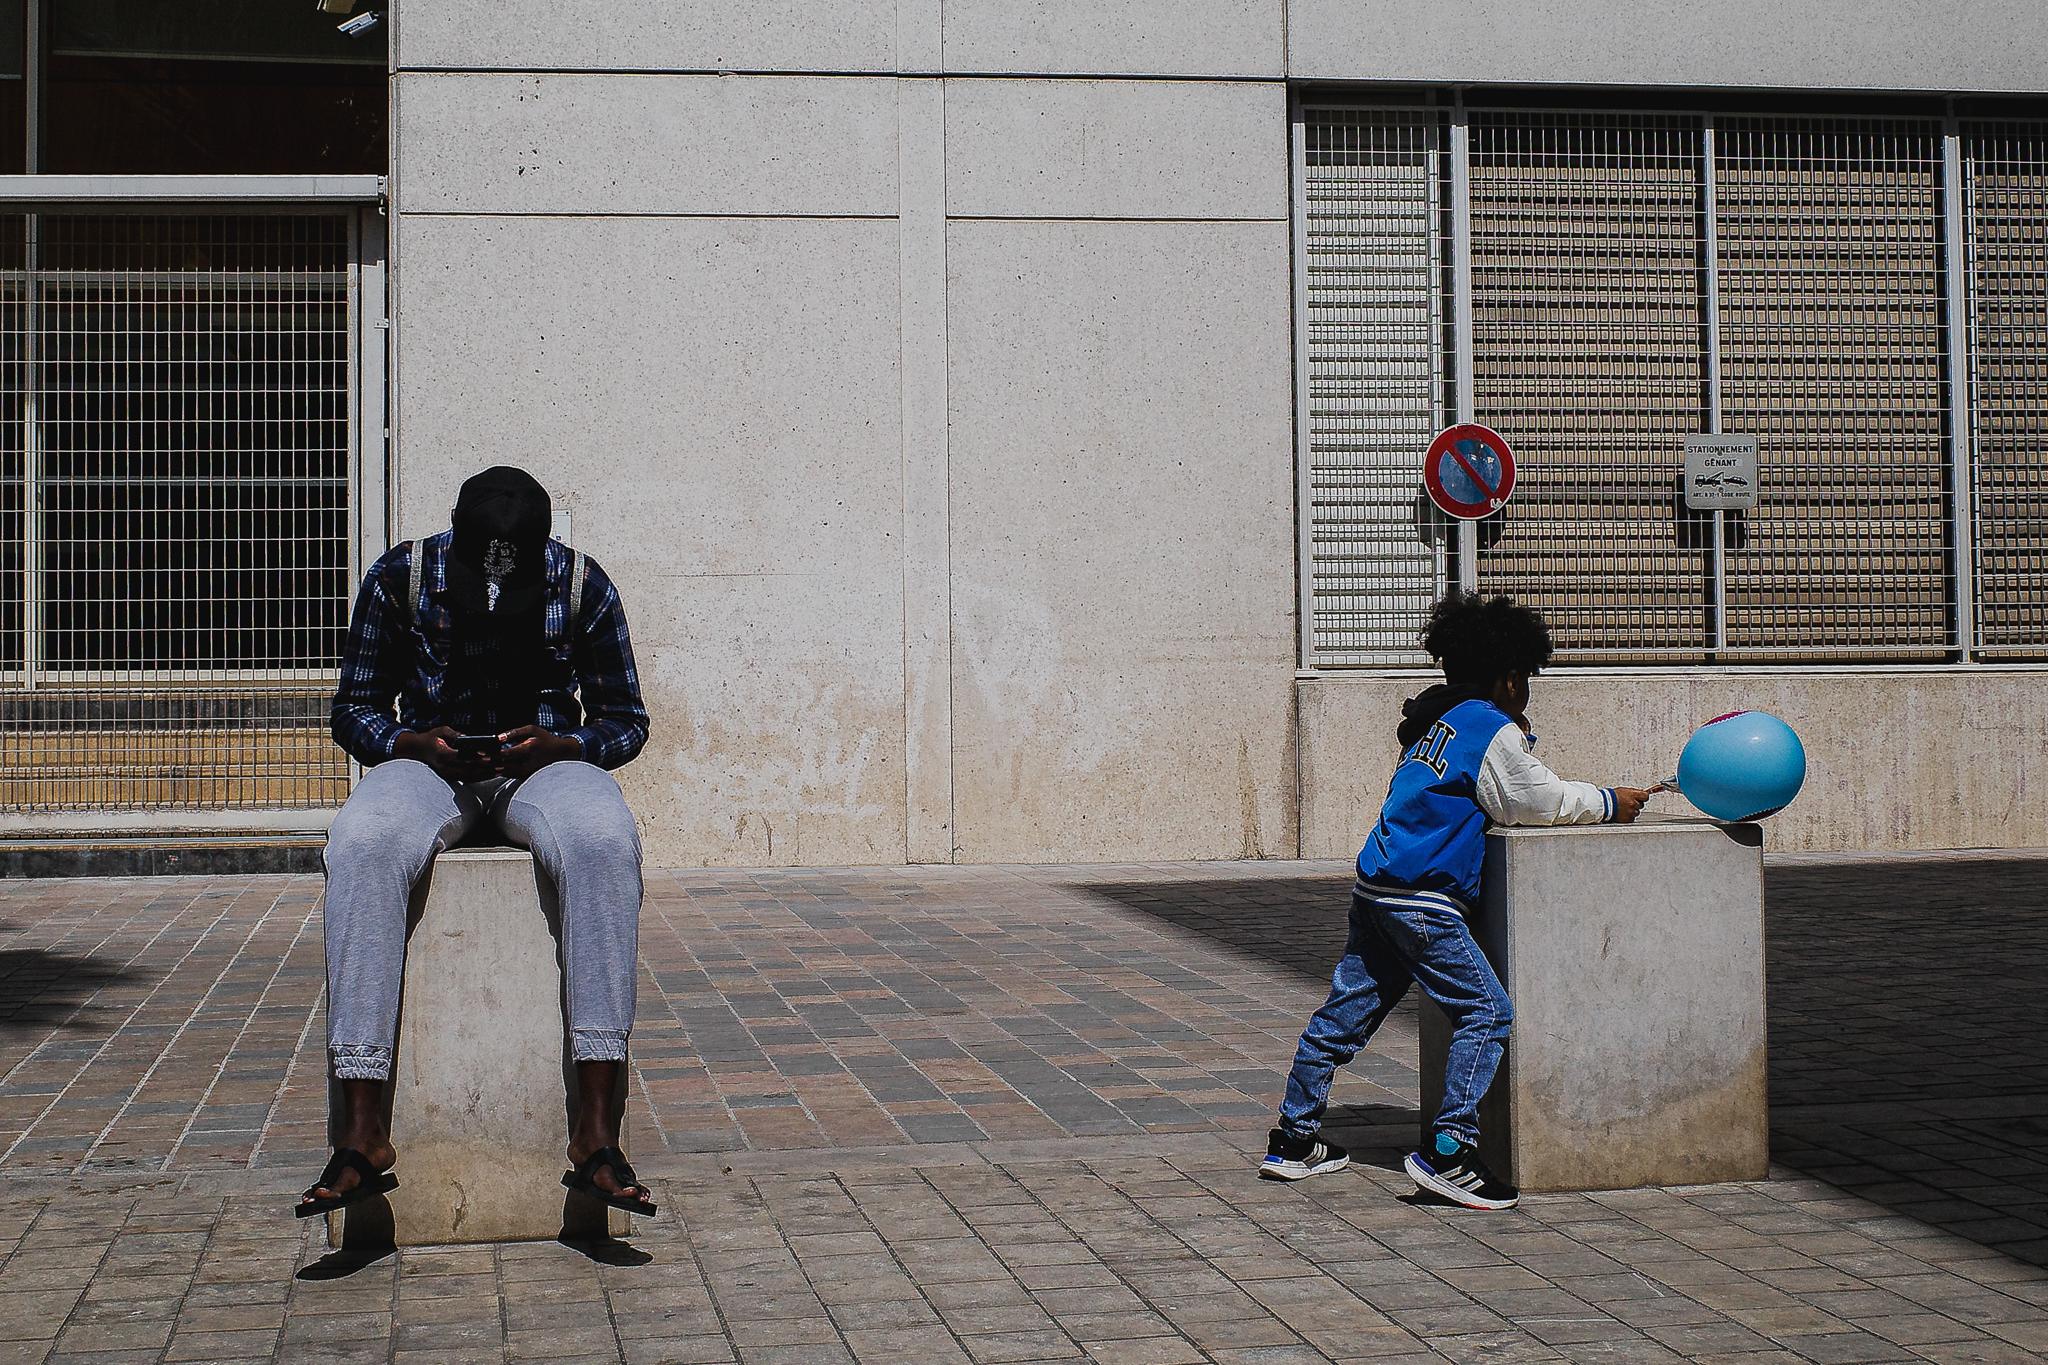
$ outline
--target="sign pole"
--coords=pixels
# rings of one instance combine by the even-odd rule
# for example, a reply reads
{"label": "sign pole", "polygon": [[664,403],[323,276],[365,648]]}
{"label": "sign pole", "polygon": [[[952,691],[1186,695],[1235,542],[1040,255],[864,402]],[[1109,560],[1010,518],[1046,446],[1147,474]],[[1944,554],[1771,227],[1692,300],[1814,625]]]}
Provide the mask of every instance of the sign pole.
{"label": "sign pole", "polygon": [[1967,172],[1958,121],[1951,100],[1943,138],[1943,265],[1947,286],[1946,340],[1948,427],[1948,485],[1951,519],[1950,579],[1954,605],[1954,647],[1960,662],[1972,662],[1978,643],[1978,615],[1975,603],[1976,570],[1975,537],[1975,405],[1969,401],[1974,369],[1971,347],[1966,215],[1969,208]]}
{"label": "sign pole", "polygon": [[1691,510],[1712,512],[1712,589],[1714,600],[1714,649],[1718,658],[1727,650],[1726,563],[1728,510],[1751,510],[1757,506],[1759,478],[1757,436],[1704,433],[1685,437],[1685,504]]}
{"label": "sign pole", "polygon": [[[1453,93],[1455,102],[1451,117],[1452,265],[1456,407],[1456,421],[1461,424],[1476,423],[1474,340],[1475,336],[1472,311],[1469,119],[1460,90]],[[1468,594],[1478,592],[1478,534],[1475,522],[1461,519],[1457,525],[1457,548],[1459,587]]]}
{"label": "sign pole", "polygon": [[[1719,313],[1717,131],[1713,114],[1704,115],[1702,171],[1706,291],[1707,355],[1708,396],[1706,417],[1707,434],[1720,434],[1722,401],[1721,342]],[[1713,512],[1712,579],[1715,651],[1718,662],[1727,649],[1726,509],[1717,506]]]}
{"label": "sign pole", "polygon": [[1714,618],[1716,662],[1724,661],[1721,657],[1727,651],[1726,568],[1725,556],[1726,544],[1726,509],[1716,508],[1713,512],[1713,541],[1712,545],[1713,565]]}

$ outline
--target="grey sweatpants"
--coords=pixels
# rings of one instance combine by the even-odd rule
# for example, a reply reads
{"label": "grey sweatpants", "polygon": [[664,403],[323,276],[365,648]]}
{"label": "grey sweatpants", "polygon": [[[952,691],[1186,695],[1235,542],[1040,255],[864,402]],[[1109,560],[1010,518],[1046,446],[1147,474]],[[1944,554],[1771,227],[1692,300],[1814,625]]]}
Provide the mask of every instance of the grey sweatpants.
{"label": "grey sweatpants", "polygon": [[623,1061],[634,1015],[638,917],[642,898],[641,855],[636,826],[613,777],[587,762],[557,762],[521,781],[502,778],[453,787],[425,763],[395,759],[368,770],[333,822],[324,854],[327,877],[324,919],[329,1003],[329,1054],[338,1079],[382,1080],[389,1076],[401,990],[409,893],[434,856],[486,818],[493,819],[511,841],[528,846],[557,889],[561,914],[561,943],[574,1060]]}

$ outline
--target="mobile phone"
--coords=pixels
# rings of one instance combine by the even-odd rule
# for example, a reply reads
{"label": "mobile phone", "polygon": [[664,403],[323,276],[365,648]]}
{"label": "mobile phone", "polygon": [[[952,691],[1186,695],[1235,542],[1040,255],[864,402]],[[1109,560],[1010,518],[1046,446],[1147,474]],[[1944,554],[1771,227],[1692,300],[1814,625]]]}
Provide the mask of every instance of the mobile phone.
{"label": "mobile phone", "polygon": [[448,746],[466,755],[487,758],[495,757],[504,748],[501,739],[495,734],[460,735],[447,739]]}

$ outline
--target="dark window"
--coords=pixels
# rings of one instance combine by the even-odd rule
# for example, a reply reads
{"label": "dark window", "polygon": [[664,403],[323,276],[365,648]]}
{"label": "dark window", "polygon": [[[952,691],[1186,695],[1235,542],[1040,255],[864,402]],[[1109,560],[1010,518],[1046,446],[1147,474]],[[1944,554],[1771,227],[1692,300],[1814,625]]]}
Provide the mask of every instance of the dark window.
{"label": "dark window", "polygon": [[[316,7],[312,0],[209,0],[202,4],[169,4],[159,0],[27,0],[44,5],[44,58],[39,82],[42,138],[38,169],[47,173],[166,174],[381,173],[387,169],[386,23],[375,8],[361,3],[355,12],[374,14],[379,21],[355,37],[338,31],[350,15]],[[15,90],[11,106],[0,88],[0,172],[22,170],[24,0],[0,0],[0,32],[11,36],[14,54],[9,68],[6,40],[0,44],[0,86]]]}

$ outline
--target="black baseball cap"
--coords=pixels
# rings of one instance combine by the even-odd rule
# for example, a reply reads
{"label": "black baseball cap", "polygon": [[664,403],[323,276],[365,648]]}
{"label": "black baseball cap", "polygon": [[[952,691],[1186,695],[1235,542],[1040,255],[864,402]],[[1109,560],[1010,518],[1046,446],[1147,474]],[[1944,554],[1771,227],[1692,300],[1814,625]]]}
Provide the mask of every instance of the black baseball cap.
{"label": "black baseball cap", "polygon": [[529,473],[511,466],[496,466],[475,475],[462,485],[452,516],[453,540],[447,568],[449,592],[459,606],[499,614],[523,612],[540,601],[545,591],[545,549],[551,525],[551,502],[545,489]]}

